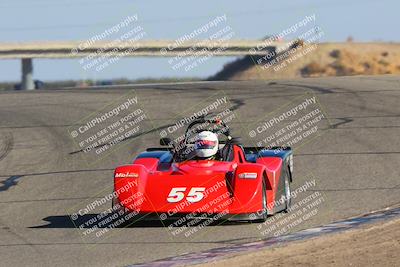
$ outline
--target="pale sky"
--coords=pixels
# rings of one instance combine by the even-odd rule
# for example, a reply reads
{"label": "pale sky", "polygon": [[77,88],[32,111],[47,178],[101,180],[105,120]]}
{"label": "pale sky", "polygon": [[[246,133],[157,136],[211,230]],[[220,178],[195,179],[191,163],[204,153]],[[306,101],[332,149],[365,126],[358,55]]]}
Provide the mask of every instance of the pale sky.
{"label": "pale sky", "polygon": [[[398,26],[398,13],[400,9],[400,2],[393,0],[382,1],[366,0],[341,0],[331,1],[327,0],[269,1],[241,1],[225,0],[181,1],[77,0],[2,0],[0,4],[1,15],[0,42],[16,42],[43,40],[86,40],[122,21],[128,16],[139,15],[135,26],[141,26],[146,34],[144,39],[175,39],[198,28],[217,16],[226,15],[227,19],[226,23],[234,33],[234,39],[257,39],[282,31],[307,16],[315,14],[316,20],[312,23],[324,31],[323,41],[344,41],[350,35],[357,41],[400,41]],[[39,80],[92,79],[107,79],[124,77],[130,79],[150,77],[206,77],[213,74],[222,68],[224,64],[235,59],[228,57],[220,57],[211,59],[190,71],[174,70],[168,62],[168,58],[124,58],[100,72],[84,70],[77,59],[57,60],[34,59],[34,78]],[[0,81],[20,81],[20,60],[0,60]],[[110,41],[117,38],[119,34],[109,36]],[[205,35],[198,38],[208,37]]]}

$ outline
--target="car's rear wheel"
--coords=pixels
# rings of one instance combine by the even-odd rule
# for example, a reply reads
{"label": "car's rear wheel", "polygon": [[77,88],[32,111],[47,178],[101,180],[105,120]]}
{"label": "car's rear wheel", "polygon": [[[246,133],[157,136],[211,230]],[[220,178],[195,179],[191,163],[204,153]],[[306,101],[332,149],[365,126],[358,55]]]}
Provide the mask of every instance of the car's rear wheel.
{"label": "car's rear wheel", "polygon": [[266,180],[267,178],[265,173],[264,173],[262,181],[262,214],[257,217],[259,217],[261,218],[256,221],[261,222],[265,222],[267,218],[267,195],[266,191],[267,187],[266,184]]}
{"label": "car's rear wheel", "polygon": [[285,169],[285,176],[284,185],[285,203],[285,207],[284,211],[288,213],[291,206],[291,197],[290,180],[290,175],[288,167],[286,168]]}

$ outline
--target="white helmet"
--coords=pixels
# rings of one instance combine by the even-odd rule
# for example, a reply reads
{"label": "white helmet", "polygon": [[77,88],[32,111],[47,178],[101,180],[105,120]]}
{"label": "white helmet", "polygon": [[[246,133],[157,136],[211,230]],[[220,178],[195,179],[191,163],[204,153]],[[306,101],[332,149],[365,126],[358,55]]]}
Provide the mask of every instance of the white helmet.
{"label": "white helmet", "polygon": [[217,153],[219,144],[218,142],[218,138],[216,134],[210,131],[202,131],[197,135],[194,147],[195,151],[197,157],[204,158],[208,158],[213,156]]}

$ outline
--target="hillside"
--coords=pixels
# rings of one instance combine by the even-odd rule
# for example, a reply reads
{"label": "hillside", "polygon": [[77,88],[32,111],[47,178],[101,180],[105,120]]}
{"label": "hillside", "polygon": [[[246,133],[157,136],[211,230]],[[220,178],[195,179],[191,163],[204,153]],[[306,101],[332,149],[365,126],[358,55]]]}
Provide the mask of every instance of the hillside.
{"label": "hillside", "polygon": [[[335,76],[389,74],[400,74],[400,43],[323,43],[312,46],[308,45],[299,47],[291,54],[285,57],[281,55],[281,60],[275,64],[268,67],[267,62],[260,57],[248,56],[238,59],[225,65],[223,69],[215,75],[209,78],[209,80],[259,80],[304,77]],[[281,64],[281,68],[276,67]]]}

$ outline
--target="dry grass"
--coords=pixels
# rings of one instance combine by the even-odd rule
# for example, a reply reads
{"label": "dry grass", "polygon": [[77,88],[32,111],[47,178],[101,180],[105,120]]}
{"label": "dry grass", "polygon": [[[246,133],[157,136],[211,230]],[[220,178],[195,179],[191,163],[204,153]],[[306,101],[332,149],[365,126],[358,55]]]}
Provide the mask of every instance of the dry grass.
{"label": "dry grass", "polygon": [[[260,65],[256,66],[253,61],[250,65],[250,60],[240,59],[227,65],[221,72],[213,77],[217,79],[237,80],[272,79],[303,77],[336,76],[363,75],[400,74],[400,44],[390,43],[326,43],[322,44],[318,44],[316,48],[293,60],[284,67],[276,71],[273,68],[263,69]],[[311,46],[303,46],[295,52],[300,54]]]}

